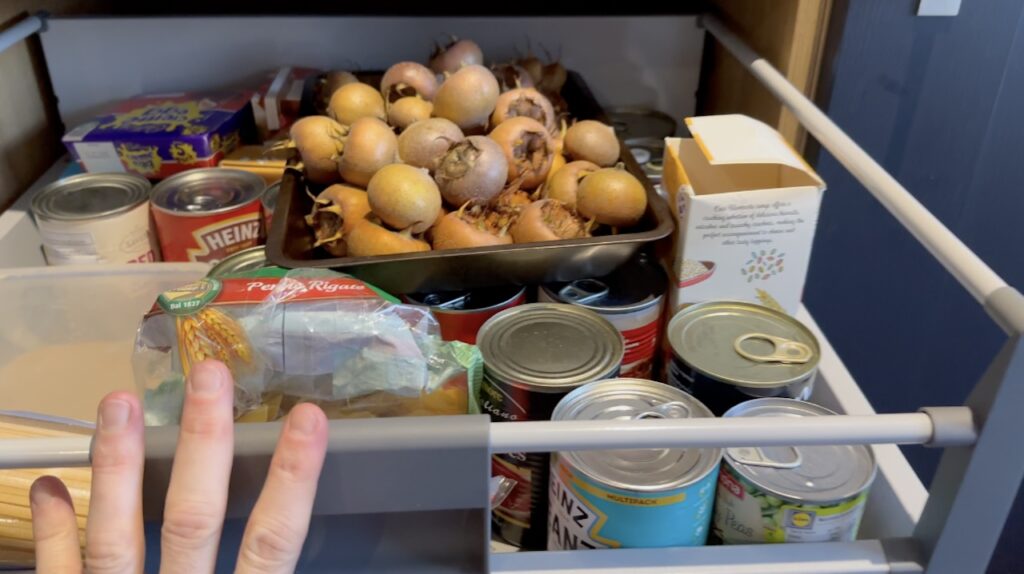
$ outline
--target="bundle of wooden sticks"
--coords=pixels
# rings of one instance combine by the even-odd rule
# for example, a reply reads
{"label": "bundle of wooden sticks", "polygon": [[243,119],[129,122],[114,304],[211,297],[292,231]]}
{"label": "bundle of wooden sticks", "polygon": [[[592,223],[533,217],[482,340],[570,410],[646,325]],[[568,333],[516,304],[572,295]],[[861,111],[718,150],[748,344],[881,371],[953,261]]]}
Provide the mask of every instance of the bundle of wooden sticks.
{"label": "bundle of wooden sticks", "polygon": [[[78,522],[80,544],[84,544],[85,527],[89,504],[91,472],[90,468],[51,468],[23,470],[0,470],[0,569],[11,567],[31,567],[34,563],[34,549],[29,501],[29,491],[33,482],[40,476],[51,475],[60,478],[67,486],[73,502]],[[91,434],[91,428],[57,424],[10,416],[0,415],[0,439],[65,436],[75,434]]]}

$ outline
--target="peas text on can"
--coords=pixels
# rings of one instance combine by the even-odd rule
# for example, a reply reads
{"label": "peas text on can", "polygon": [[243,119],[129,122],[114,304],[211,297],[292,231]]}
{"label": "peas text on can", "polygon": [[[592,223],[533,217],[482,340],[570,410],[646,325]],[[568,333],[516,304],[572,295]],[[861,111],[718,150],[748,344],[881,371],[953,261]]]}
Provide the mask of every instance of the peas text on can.
{"label": "peas text on can", "polygon": [[161,247],[165,261],[192,261],[216,263],[235,253],[262,244],[263,233],[260,198],[266,185],[261,177],[248,171],[220,168],[205,168],[183,172],[162,181],[153,188],[151,202]]}
{"label": "peas text on can", "polygon": [[542,285],[538,290],[538,300],[574,304],[594,311],[611,322],[623,334],[625,350],[620,376],[647,379],[651,379],[658,350],[662,315],[668,278],[663,268],[642,254],[605,277]]}
{"label": "peas text on can", "polygon": [[[545,303],[533,303],[507,309],[489,319],[479,331],[477,340],[484,362],[483,377],[479,398],[480,407],[496,422],[512,422],[549,419],[557,403],[570,391],[588,382],[616,377],[623,354],[622,337],[612,324],[592,311],[572,305]],[[548,475],[550,458],[547,454],[509,453],[492,456],[492,473],[515,481],[515,487],[492,514],[495,532],[507,542],[519,547],[540,550],[546,548]]]}
{"label": "peas text on can", "polygon": [[[553,454],[550,487],[548,550],[571,550],[589,548],[630,548],[704,545],[707,537],[722,449],[674,449],[560,452]],[[555,409],[551,420],[596,420],[668,418],[713,418],[710,410],[689,394],[659,382],[637,379],[611,379],[585,385],[568,394]]]}
{"label": "peas text on can", "polygon": [[[869,490],[877,471],[877,466],[870,447],[861,445],[841,446],[747,447],[726,449],[719,478],[713,525],[713,535],[726,544],[797,542],[852,541],[856,538]],[[792,399],[764,398],[741,403],[726,413],[725,417],[778,416],[796,417],[835,415],[832,411],[813,404]]]}
{"label": "peas text on can", "polygon": [[471,344],[476,344],[477,334],[482,326],[489,318],[506,309],[524,304],[526,300],[526,288],[517,286],[504,287],[461,292],[443,292],[423,294],[413,294],[402,296],[406,302],[430,307],[433,315],[438,321],[443,339],[447,341],[456,340]]}
{"label": "peas text on can", "polygon": [[125,173],[91,173],[71,176],[57,181],[42,189],[32,201],[32,212],[43,243],[43,248],[48,264],[55,265],[97,263],[130,263],[155,261],[159,258],[156,238],[151,225],[148,202],[151,187],[149,181],[139,176]]}
{"label": "peas text on can", "polygon": [[689,306],[678,313],[668,322],[667,337],[672,353],[667,370],[669,384],[694,394],[718,416],[737,404],[753,398],[770,397],[809,399],[820,358],[820,347],[816,337],[807,327],[795,319],[779,311],[751,303],[734,301],[710,301]]}

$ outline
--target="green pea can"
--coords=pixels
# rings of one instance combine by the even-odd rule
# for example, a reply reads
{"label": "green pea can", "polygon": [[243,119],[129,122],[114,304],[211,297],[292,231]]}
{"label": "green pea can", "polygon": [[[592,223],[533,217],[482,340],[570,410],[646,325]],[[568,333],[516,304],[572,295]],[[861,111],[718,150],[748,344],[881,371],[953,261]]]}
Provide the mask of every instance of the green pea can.
{"label": "green pea can", "polygon": [[[869,490],[877,471],[877,465],[870,448],[862,445],[841,446],[745,447],[726,449],[719,475],[711,537],[727,544],[851,541],[856,538]],[[725,417],[774,416],[791,417],[835,415],[832,411],[810,403],[792,399],[764,398],[741,403],[726,412]]]}

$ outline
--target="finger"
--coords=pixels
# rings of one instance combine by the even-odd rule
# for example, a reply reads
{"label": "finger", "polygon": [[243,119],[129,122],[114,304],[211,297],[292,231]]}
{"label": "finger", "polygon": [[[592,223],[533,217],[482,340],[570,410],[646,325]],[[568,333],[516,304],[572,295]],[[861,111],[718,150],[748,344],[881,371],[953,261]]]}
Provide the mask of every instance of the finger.
{"label": "finger", "polygon": [[36,570],[37,574],[78,574],[82,572],[82,566],[78,527],[72,500],[65,485],[54,476],[42,476],[35,481],[30,490],[30,502],[33,536],[35,542]]}
{"label": "finger", "polygon": [[307,533],[318,481],[325,456],[327,439],[327,421],[323,412],[315,405],[302,404],[295,407],[288,417],[272,459],[266,482],[244,532],[236,572],[243,574],[290,573],[294,571]]}
{"label": "finger", "polygon": [[165,506],[161,536],[161,573],[192,573],[213,572],[224,518],[233,453],[233,381],[229,371],[221,362],[205,361],[193,367],[186,389],[178,441]]}
{"label": "finger", "polygon": [[104,398],[99,407],[97,430],[93,441],[92,460],[92,483],[89,515],[86,531],[86,569],[91,574],[134,574],[143,571],[144,545],[141,503],[141,484],[144,454],[142,410],[137,397],[127,392],[114,392]]}

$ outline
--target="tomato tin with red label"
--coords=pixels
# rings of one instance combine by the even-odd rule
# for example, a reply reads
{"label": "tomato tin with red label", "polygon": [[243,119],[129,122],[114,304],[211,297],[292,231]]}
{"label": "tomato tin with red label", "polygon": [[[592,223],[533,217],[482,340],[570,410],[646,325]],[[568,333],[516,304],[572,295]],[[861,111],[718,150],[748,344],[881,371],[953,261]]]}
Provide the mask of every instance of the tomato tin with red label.
{"label": "tomato tin with red label", "polygon": [[[621,335],[611,323],[594,312],[572,305],[545,303],[533,303],[506,310],[489,319],[479,331],[478,345],[484,362],[482,383],[478,390],[481,409],[494,422],[547,421],[559,400],[571,391],[591,381],[616,377],[622,360],[623,346]],[[514,481],[515,485],[507,497],[493,510],[492,519],[495,533],[507,542],[521,548],[542,550],[547,546],[548,489],[549,455],[545,453],[503,453],[492,456],[492,476],[500,476]]]}
{"label": "tomato tin with red label", "polygon": [[456,340],[475,345],[478,331],[489,318],[506,309],[524,304],[526,300],[526,287],[508,286],[504,287],[463,292],[443,292],[423,294],[413,294],[402,296],[406,302],[430,307],[433,315],[438,321],[443,339],[447,341]]}
{"label": "tomato tin with red label", "polygon": [[592,310],[611,322],[622,333],[625,343],[625,353],[621,367],[621,377],[648,379],[652,378],[653,364],[657,354],[662,312],[668,279],[664,271],[658,264],[642,254],[614,272],[601,278],[579,280],[566,283],[552,283],[541,286],[538,290],[538,300],[573,304]]}
{"label": "tomato tin with red label", "polygon": [[260,200],[266,185],[260,176],[247,171],[221,168],[189,170],[164,180],[154,187],[151,197],[152,212],[165,261],[186,261],[216,263],[239,251],[259,245],[263,236],[263,224]]}

